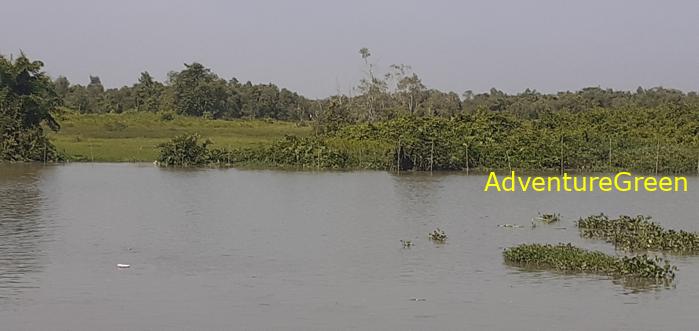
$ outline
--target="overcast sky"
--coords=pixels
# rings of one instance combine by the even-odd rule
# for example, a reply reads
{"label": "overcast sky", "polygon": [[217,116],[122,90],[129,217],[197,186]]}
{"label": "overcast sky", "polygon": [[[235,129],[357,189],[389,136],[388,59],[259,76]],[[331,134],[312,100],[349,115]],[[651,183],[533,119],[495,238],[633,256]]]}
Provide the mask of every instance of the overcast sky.
{"label": "overcast sky", "polygon": [[131,0],[109,1],[84,0],[42,1],[0,0],[0,53],[7,55],[22,50],[31,57],[43,60],[51,76],[66,75],[72,83],[86,84],[90,75],[99,75],[106,87],[114,87],[134,83],[143,70],[164,81],[168,71],[183,69],[183,63],[201,62],[222,77],[262,83],[272,82],[310,97],[323,97],[341,90],[344,94],[362,75],[361,47],[369,47],[374,61],[381,70],[394,63],[410,64],[427,86],[461,93],[468,89],[479,92],[495,87],[512,93],[531,87],[543,92],[578,89],[589,86],[631,90],[637,87],[665,86],[690,91],[699,90],[699,1],[688,0],[648,1],[643,0],[459,1],[362,0],[214,1]]}

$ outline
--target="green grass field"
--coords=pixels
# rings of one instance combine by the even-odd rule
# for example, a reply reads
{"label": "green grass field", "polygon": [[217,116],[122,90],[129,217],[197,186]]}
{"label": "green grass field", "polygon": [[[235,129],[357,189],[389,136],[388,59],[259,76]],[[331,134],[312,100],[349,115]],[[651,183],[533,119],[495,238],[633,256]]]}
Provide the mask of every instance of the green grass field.
{"label": "green grass field", "polygon": [[62,127],[58,133],[50,132],[49,137],[59,150],[73,160],[109,162],[134,162],[155,160],[158,152],[157,145],[183,133],[197,133],[212,140],[214,146],[224,148],[247,147],[269,142],[288,134],[302,136],[310,134],[312,129],[289,122],[262,120],[208,120],[200,118],[177,116],[168,121],[162,120],[160,114],[146,113],[103,114],[78,114],[69,110],[57,117]]}

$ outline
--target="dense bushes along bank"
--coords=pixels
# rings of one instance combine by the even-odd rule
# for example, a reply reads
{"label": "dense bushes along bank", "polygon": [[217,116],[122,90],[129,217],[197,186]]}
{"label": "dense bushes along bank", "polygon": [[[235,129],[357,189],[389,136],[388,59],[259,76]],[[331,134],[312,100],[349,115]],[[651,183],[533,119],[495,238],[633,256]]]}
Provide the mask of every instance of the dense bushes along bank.
{"label": "dense bushes along bank", "polygon": [[[403,117],[386,121],[342,126],[331,131],[305,138],[286,137],[265,147],[211,151],[211,155],[201,160],[205,163],[253,163],[263,166],[382,169],[423,170],[506,169],[550,170],[563,168],[584,171],[608,171],[621,169],[644,172],[675,173],[689,173],[699,171],[699,110],[679,106],[671,109],[658,108],[639,110],[610,110],[602,109],[576,114],[567,112],[549,113],[537,120],[523,120],[507,114],[487,111],[479,111],[450,118],[422,117]],[[174,157],[166,164],[179,165]],[[168,159],[168,155],[161,154],[161,161]]]}

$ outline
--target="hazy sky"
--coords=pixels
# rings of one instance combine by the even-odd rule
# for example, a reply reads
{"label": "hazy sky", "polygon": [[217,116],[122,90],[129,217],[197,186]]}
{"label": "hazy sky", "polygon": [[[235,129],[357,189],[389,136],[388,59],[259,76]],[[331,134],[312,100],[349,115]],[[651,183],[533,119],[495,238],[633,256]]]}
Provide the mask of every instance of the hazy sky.
{"label": "hazy sky", "polygon": [[43,60],[51,76],[66,75],[72,83],[87,84],[89,75],[99,75],[106,87],[114,87],[134,83],[141,71],[147,70],[160,80],[164,80],[168,71],[181,69],[184,62],[200,61],[222,77],[262,83],[272,82],[311,97],[327,96],[341,89],[344,93],[362,76],[361,46],[370,48],[374,62],[382,69],[393,63],[410,64],[427,86],[461,93],[468,89],[479,92],[495,87],[512,93],[531,87],[543,92],[579,89],[588,85],[622,89],[661,86],[699,91],[699,1],[588,0],[572,1],[463,1],[355,0],[221,1],[123,0],[117,1],[71,0],[56,1],[0,0],[0,53],[7,55],[22,50],[31,57]]}

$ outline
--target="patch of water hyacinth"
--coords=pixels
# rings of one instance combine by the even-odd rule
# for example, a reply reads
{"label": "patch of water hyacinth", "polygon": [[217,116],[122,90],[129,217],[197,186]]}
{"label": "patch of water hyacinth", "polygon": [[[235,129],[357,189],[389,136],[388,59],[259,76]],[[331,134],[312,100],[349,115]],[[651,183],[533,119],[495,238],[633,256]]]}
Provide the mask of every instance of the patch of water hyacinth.
{"label": "patch of water hyacinth", "polygon": [[505,250],[503,254],[505,262],[509,264],[524,267],[545,270],[572,273],[586,273],[628,278],[648,279],[659,281],[670,281],[674,279],[677,268],[661,258],[644,255],[629,257],[615,257],[596,251],[589,251],[576,247],[571,244],[559,244],[555,245],[545,244],[523,244]]}
{"label": "patch of water hyacinth", "polygon": [[604,240],[615,245],[616,248],[629,251],[644,251],[648,250],[661,251],[682,254],[699,254],[699,234],[679,230],[665,229],[657,223],[651,221],[651,217],[643,216],[632,217],[623,215],[616,219],[611,219],[603,214],[580,219],[577,223],[581,237]]}
{"label": "patch of water hyacinth", "polygon": [[535,219],[544,223],[549,224],[557,222],[561,220],[560,214],[555,213],[553,214],[539,214]]}
{"label": "patch of water hyacinth", "polygon": [[428,232],[428,237],[430,240],[442,243],[446,241],[447,237],[446,233],[442,230],[440,228],[436,228],[435,230],[429,233]]}

